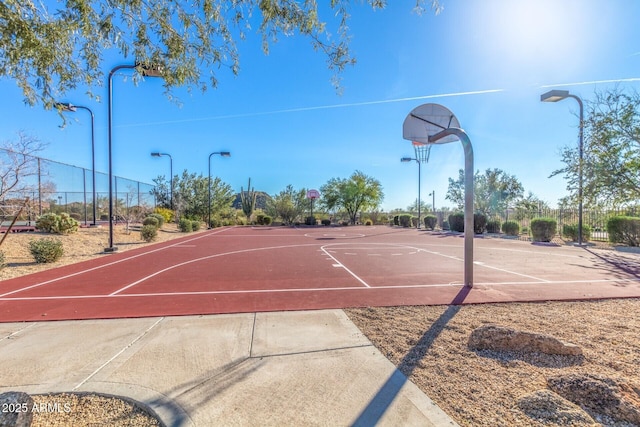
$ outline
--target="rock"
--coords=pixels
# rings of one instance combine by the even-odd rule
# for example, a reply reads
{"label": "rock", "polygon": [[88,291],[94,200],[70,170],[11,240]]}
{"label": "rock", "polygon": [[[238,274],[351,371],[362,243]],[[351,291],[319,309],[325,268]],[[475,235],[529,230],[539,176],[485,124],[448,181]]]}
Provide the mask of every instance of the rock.
{"label": "rock", "polygon": [[0,415],[0,427],[30,427],[32,420],[32,414],[31,410],[33,405],[33,400],[27,393],[19,392],[8,392],[0,394],[0,406],[1,410]]}
{"label": "rock", "polygon": [[545,424],[550,423],[560,426],[592,426],[596,425],[595,420],[579,406],[551,391],[547,390],[541,390],[521,397],[517,402],[518,407],[528,416],[534,420]]}
{"label": "rock", "polygon": [[554,355],[582,356],[582,350],[579,346],[561,341],[554,337],[549,335],[540,334],[520,331],[510,328],[491,325],[487,325],[475,329],[470,336],[468,344],[470,349],[478,350],[513,351],[537,352]]}
{"label": "rock", "polygon": [[635,425],[640,425],[640,389],[622,381],[595,375],[573,374],[552,377],[547,379],[548,388],[574,403],[593,412],[606,415],[617,421],[629,422]]}

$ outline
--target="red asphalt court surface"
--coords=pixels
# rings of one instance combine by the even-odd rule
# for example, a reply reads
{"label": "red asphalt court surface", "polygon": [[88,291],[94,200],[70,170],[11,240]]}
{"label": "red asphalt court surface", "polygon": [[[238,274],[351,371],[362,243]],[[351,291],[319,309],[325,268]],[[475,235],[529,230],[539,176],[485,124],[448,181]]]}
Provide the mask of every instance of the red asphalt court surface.
{"label": "red asphalt court surface", "polygon": [[105,255],[100,258],[0,282],[0,322],[209,314],[377,306],[597,299],[601,298],[640,297],[640,254],[564,246],[544,246],[521,241],[496,238],[475,238],[474,243],[474,287],[463,287],[463,236],[380,226],[334,228],[242,227],[217,229],[130,251]]}

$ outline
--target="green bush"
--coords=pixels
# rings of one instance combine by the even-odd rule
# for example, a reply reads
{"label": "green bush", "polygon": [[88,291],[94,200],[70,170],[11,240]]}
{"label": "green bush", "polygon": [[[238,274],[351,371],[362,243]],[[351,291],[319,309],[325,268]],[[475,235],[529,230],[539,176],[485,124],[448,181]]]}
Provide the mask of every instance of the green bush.
{"label": "green bush", "polygon": [[58,215],[54,213],[46,213],[36,220],[36,228],[44,232],[60,234],[68,234],[76,232],[79,226],[79,222],[66,213]]}
{"label": "green bush", "polygon": [[210,222],[208,227],[215,228],[222,226],[222,221],[220,218],[216,217],[212,217]]}
{"label": "green bush", "polygon": [[450,225],[448,220],[443,220],[442,229],[446,231],[450,230]]}
{"label": "green bush", "polygon": [[37,263],[49,263],[57,261],[63,254],[63,249],[62,242],[59,240],[51,238],[46,238],[38,240],[33,240],[29,242],[29,250]]}
{"label": "green bush", "polygon": [[408,214],[401,214],[403,215],[399,215],[399,225],[406,228],[406,227],[410,227],[412,222],[412,216]]}
{"label": "green bush", "polygon": [[460,212],[458,213],[450,214],[448,218],[448,220],[451,231],[459,232],[463,232],[464,230],[464,214]]}
{"label": "green bush", "polygon": [[272,224],[273,220],[273,218],[271,216],[267,215],[265,215],[264,220],[264,224],[268,226]]}
{"label": "green bush", "polygon": [[192,231],[199,231],[201,228],[201,222],[198,220],[192,220]]}
{"label": "green bush", "polygon": [[316,216],[309,216],[305,218],[305,225],[308,225],[313,226],[317,225],[317,219],[314,217]]}
{"label": "green bush", "polygon": [[147,216],[149,217],[144,218],[143,222],[143,226],[149,226],[149,225],[154,227],[157,228],[159,227],[159,221],[157,217],[151,216]]}
{"label": "green bush", "polygon": [[157,238],[158,232],[158,228],[153,225],[149,224],[143,226],[140,231],[141,239],[147,242],[149,242],[153,241]]}
{"label": "green bush", "polygon": [[498,219],[495,219],[487,221],[486,225],[486,229],[488,233],[500,233],[501,221]]}
{"label": "green bush", "polygon": [[429,230],[434,230],[437,223],[437,217],[434,215],[426,215],[424,219],[424,223],[425,227],[431,229]]}
{"label": "green bush", "polygon": [[366,226],[371,226],[373,225],[373,221],[371,219],[367,219],[364,224]]}
{"label": "green bush", "polygon": [[[578,224],[564,224],[562,228],[562,236],[575,242],[579,240],[578,231]],[[589,241],[591,237],[591,233],[592,231],[590,226],[583,224],[582,231],[582,241]]]}
{"label": "green bush", "polygon": [[181,218],[178,223],[178,227],[181,232],[193,232],[192,221],[186,218]]}
{"label": "green bush", "polygon": [[508,235],[509,236],[518,236],[519,234],[520,228],[519,224],[515,221],[507,221],[502,224],[502,232]]}
{"label": "green bush", "polygon": [[485,214],[481,213],[475,213],[474,216],[474,233],[477,234],[482,234],[486,232],[487,226],[487,218]]}
{"label": "green bush", "polygon": [[531,229],[532,237],[534,242],[550,242],[556,234],[557,230],[557,220],[550,218],[536,218],[531,221]]}
{"label": "green bush", "polygon": [[398,226],[400,225],[399,219],[399,215],[395,215],[393,218],[393,225]]}
{"label": "green bush", "polygon": [[331,221],[328,219],[322,219],[321,222],[322,225],[325,226],[329,226],[331,225]]}
{"label": "green bush", "polygon": [[607,222],[607,231],[610,243],[621,243],[630,246],[640,246],[640,218],[636,217],[620,216],[610,218]]}
{"label": "green bush", "polygon": [[157,218],[158,220],[158,226],[156,227],[160,228],[164,225],[166,221],[164,216],[158,213],[152,213],[147,216],[150,217]]}
{"label": "green bush", "polygon": [[6,262],[6,258],[4,252],[0,251],[0,270],[1,270],[7,266]]}
{"label": "green bush", "polygon": [[39,217],[36,221],[36,228],[41,231],[49,233],[53,233],[55,228],[57,227],[57,223],[59,219],[58,215],[54,213],[46,213]]}

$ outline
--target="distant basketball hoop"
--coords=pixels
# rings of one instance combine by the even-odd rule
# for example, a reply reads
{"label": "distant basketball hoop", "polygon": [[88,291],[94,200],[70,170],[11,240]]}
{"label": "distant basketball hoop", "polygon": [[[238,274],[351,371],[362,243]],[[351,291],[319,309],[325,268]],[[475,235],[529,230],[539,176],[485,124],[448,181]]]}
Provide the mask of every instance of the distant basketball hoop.
{"label": "distant basketball hoop", "polygon": [[443,144],[460,140],[463,146],[465,155],[465,198],[464,233],[464,284],[469,287],[473,287],[473,255],[474,217],[473,213],[474,195],[473,169],[474,161],[472,145],[467,135],[460,127],[460,123],[453,113],[444,106],[429,103],[418,106],[407,115],[403,124],[403,138],[412,142],[418,159],[418,150],[422,150],[419,154],[429,156],[429,148],[434,144]]}
{"label": "distant basketball hoop", "polygon": [[311,202],[311,213],[310,217],[313,218],[313,210],[314,200],[319,198],[320,196],[320,194],[318,190],[312,189],[310,190],[308,190],[306,195],[309,200],[310,198]]}

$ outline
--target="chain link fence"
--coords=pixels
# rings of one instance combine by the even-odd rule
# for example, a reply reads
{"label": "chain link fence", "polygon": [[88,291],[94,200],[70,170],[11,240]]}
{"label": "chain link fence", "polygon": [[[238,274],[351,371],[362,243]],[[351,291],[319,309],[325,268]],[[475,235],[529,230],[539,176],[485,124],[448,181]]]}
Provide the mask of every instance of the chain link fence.
{"label": "chain link fence", "polygon": [[[65,212],[84,224],[104,221],[108,221],[109,189],[108,173],[95,172],[95,198],[94,194],[94,175],[92,170],[37,157],[21,156],[21,162],[28,166],[18,171],[12,171],[15,153],[10,153],[6,150],[0,149],[0,196],[0,221],[4,227],[17,215],[21,207],[25,206],[18,220],[31,226],[40,215],[48,212],[59,213]],[[113,194],[115,219],[128,217],[131,212],[144,211],[154,208],[157,202],[152,194],[153,185],[130,179],[114,176]],[[17,179],[18,185],[11,186]]]}

